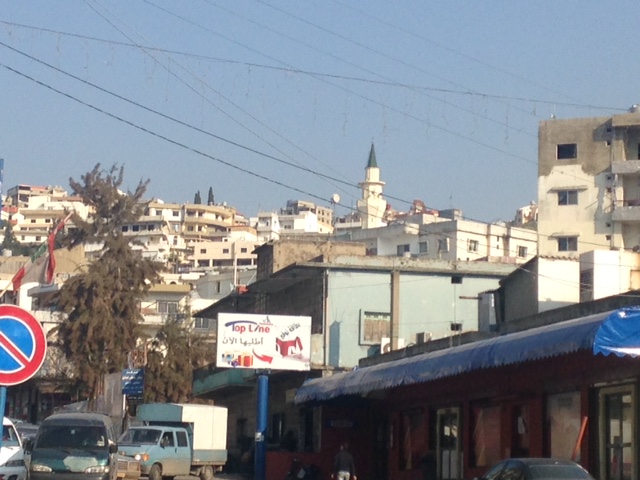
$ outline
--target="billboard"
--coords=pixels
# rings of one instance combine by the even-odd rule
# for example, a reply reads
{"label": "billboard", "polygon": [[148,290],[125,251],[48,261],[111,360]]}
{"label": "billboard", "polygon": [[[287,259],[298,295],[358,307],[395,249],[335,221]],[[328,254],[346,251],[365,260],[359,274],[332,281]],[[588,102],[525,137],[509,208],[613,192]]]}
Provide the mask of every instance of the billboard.
{"label": "billboard", "polygon": [[239,368],[285,370],[310,370],[311,330],[311,317],[299,316],[219,313],[218,317],[217,342],[217,355],[216,366],[220,368]]}

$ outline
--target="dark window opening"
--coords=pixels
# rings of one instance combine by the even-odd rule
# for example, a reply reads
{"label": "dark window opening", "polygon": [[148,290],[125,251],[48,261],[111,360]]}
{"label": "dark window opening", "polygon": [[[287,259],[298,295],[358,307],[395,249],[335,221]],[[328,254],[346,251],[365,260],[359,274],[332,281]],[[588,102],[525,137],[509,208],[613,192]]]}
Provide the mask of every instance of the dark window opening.
{"label": "dark window opening", "polygon": [[557,159],[573,159],[577,158],[577,144],[573,143],[574,144],[557,144]]}

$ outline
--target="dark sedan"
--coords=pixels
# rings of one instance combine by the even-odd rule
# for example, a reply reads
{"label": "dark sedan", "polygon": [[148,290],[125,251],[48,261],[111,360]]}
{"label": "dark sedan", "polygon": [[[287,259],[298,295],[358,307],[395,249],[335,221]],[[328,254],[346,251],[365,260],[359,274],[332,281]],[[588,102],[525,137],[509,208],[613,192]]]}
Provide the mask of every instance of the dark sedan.
{"label": "dark sedan", "polygon": [[514,458],[501,461],[490,469],[482,478],[482,480],[593,480],[593,478],[583,467],[576,463],[568,460],[548,458]]}

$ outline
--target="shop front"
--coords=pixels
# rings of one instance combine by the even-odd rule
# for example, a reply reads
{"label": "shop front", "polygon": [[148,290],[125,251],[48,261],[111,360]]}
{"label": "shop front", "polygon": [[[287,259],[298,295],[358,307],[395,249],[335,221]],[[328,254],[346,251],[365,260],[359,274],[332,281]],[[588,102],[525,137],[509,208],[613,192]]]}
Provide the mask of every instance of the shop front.
{"label": "shop front", "polygon": [[556,457],[574,459],[600,480],[638,480],[638,382],[640,378],[640,359],[635,358],[640,352],[640,308],[632,307],[554,324],[376,365],[306,382],[297,392],[296,403],[321,410],[321,454],[327,459],[336,442],[336,429],[331,427],[331,419],[349,417],[349,409],[362,420],[347,432],[362,478],[383,479],[419,479],[456,480],[481,476],[497,461],[510,457]]}

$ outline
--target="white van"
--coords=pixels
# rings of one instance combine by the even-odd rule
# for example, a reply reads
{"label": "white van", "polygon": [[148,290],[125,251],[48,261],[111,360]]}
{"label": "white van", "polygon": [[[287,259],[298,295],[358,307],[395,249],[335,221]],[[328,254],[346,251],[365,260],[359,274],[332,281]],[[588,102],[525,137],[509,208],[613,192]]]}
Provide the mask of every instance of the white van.
{"label": "white van", "polygon": [[20,437],[17,432],[13,423],[5,416],[3,420],[2,445],[0,452],[0,478],[7,480],[26,480],[27,476],[27,470],[25,464],[24,453]]}

